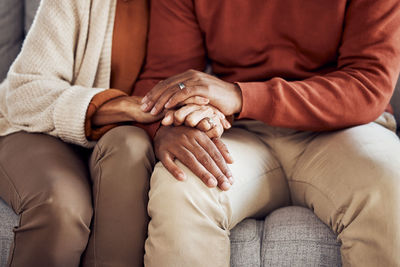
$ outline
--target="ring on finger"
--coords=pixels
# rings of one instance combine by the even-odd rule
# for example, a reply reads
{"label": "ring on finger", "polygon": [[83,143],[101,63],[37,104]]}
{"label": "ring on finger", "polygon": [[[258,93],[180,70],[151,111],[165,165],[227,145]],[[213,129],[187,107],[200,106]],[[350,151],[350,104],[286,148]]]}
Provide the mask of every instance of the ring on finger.
{"label": "ring on finger", "polygon": [[181,83],[178,83],[178,86],[180,90],[182,90],[186,88],[185,84],[183,82],[179,82]]}
{"label": "ring on finger", "polygon": [[212,128],[213,128],[217,125],[216,124],[212,118],[211,117],[207,117],[207,120],[211,127]]}

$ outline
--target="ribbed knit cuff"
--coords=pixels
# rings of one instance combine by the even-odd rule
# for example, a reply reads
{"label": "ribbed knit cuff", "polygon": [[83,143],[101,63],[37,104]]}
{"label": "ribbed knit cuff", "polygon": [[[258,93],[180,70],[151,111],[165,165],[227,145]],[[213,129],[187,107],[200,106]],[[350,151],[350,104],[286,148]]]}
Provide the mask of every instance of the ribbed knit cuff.
{"label": "ribbed knit cuff", "polygon": [[87,140],[85,133],[85,124],[86,114],[89,104],[94,96],[107,89],[92,88],[88,88],[80,86],[73,86],[64,92],[56,102],[54,110],[54,120],[56,133],[63,141],[89,148],[94,146],[95,142]]}
{"label": "ribbed knit cuff", "polygon": [[262,121],[267,122],[273,115],[273,102],[272,95],[268,91],[265,84],[258,82],[253,83],[237,83],[242,91],[242,100],[243,98],[242,108],[241,112],[237,116],[238,119],[253,119]]}

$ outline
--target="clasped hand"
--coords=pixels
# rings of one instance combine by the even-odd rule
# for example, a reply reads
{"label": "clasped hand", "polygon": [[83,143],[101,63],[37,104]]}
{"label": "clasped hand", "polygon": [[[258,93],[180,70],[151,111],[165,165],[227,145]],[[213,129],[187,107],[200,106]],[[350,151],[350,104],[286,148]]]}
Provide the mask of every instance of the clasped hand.
{"label": "clasped hand", "polygon": [[233,183],[233,178],[227,164],[234,162],[226,146],[219,138],[225,129],[229,129],[230,125],[225,116],[241,112],[242,102],[241,90],[237,85],[223,81],[210,75],[192,70],[174,76],[157,84],[142,100],[142,110],[155,116],[162,112],[166,112],[160,128],[155,137],[155,151],[158,158],[170,172],[179,180],[185,180],[185,173],[174,163],[174,159],[178,159],[185,165],[209,187],[217,186],[223,190],[228,190]]}

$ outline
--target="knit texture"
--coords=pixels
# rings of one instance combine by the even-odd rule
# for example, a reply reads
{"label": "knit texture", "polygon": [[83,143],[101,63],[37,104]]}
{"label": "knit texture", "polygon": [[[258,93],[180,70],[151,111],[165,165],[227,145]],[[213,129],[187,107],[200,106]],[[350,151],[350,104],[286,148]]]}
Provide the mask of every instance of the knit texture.
{"label": "knit texture", "polygon": [[42,0],[36,18],[26,39],[21,52],[11,67],[6,79],[0,86],[0,136],[23,130],[29,132],[42,132],[58,137],[67,142],[91,148],[95,143],[87,140],[85,133],[85,118],[89,103],[94,96],[110,87],[112,33],[115,13],[116,0],[106,1],[95,0],[89,1],[70,0],[66,1],[58,0]]}

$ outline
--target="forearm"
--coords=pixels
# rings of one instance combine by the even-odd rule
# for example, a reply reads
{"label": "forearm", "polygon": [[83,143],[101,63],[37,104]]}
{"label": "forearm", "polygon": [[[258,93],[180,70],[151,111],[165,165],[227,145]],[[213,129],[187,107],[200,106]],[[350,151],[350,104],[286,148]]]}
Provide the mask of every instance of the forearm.
{"label": "forearm", "polygon": [[[135,121],[134,115],[130,112],[131,108],[126,104],[128,96],[123,96],[111,100],[105,103],[98,108],[96,112],[92,118],[92,124],[97,127],[112,124],[123,122]],[[132,103],[131,105],[136,105]]]}

